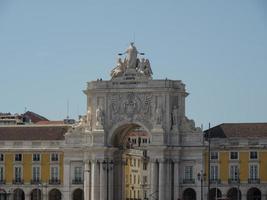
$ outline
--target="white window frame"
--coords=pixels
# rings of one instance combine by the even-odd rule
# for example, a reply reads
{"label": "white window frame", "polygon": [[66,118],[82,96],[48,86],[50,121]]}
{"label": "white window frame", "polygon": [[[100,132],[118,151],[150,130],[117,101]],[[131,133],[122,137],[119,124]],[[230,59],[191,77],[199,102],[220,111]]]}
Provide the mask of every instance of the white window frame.
{"label": "white window frame", "polygon": [[22,182],[23,178],[23,166],[21,165],[14,165],[13,170],[13,179],[16,180],[17,180],[16,173],[16,169],[17,167],[21,168],[21,172],[20,175],[21,173],[20,179]]}
{"label": "white window frame", "polygon": [[[240,180],[240,166],[237,164],[232,164],[230,165],[229,166],[229,178],[232,180],[238,181],[239,178]],[[233,166],[237,167],[236,176],[234,176],[236,175],[232,176],[232,172],[231,169]]]}
{"label": "white window frame", "polygon": [[[59,153],[55,152],[52,152],[50,155],[50,161],[53,162],[59,162],[60,158],[60,157]],[[53,160],[52,157],[53,159],[53,155],[57,155],[57,160]]]}
{"label": "white window frame", "polygon": [[[249,154],[249,160],[253,160],[254,161],[259,159],[259,152],[257,151],[250,151]],[[252,152],[256,152],[257,154],[257,158],[251,158],[251,154]]]}
{"label": "white window frame", "polygon": [[[80,181],[78,180],[83,181],[83,167],[81,166],[74,166],[73,171],[73,179],[78,181]],[[76,168],[80,168],[81,172],[80,170],[80,174],[81,176],[80,177],[76,177],[77,173],[76,175]]]}
{"label": "white window frame", "polygon": [[[249,179],[254,179],[252,180],[257,179],[259,178],[259,164],[257,163],[250,163],[249,166],[249,170],[248,175],[249,173]],[[251,172],[251,168],[252,166],[256,166],[257,168],[257,172],[256,177],[251,177],[251,173],[249,172]]]}
{"label": "white window frame", "polygon": [[[58,165],[51,165],[50,168],[50,179],[53,180],[59,180],[60,178],[60,169]],[[57,168],[57,177],[53,177],[52,168]]]}
{"label": "white window frame", "polygon": [[[21,153],[15,153],[14,156],[14,162],[19,162],[17,163],[22,162],[23,162],[23,154]],[[19,154],[21,155],[21,160],[19,161],[16,160],[16,155]]]}
{"label": "white window frame", "polygon": [[212,167],[217,167],[217,175],[214,179],[214,176],[211,174],[210,175],[210,179],[213,180],[218,180],[220,177],[220,169],[218,164],[211,164],[210,171],[210,173],[212,173]]}
{"label": "white window frame", "polygon": [[[32,156],[32,162],[36,162],[35,163],[37,162],[41,162],[41,154],[39,153],[33,153]],[[37,154],[39,155],[39,160],[37,161],[34,160],[34,155],[38,155]]]}
{"label": "white window frame", "polygon": [[[229,154],[229,160],[239,160],[239,152],[237,151],[230,151]],[[236,159],[232,159],[231,157],[231,153],[237,153],[237,158]]]}
{"label": "white window frame", "polygon": [[[192,165],[188,165],[184,166],[184,179],[187,180],[193,180],[194,178],[194,166]],[[188,173],[187,172],[187,168],[191,168],[190,172]],[[189,177],[187,177],[187,173],[188,175],[189,173]]]}
{"label": "white window frame", "polygon": [[[38,180],[41,181],[41,166],[39,165],[33,165],[32,168],[32,180],[34,181]],[[34,179],[34,168],[37,167],[39,168],[39,177],[36,179]]]}
{"label": "white window frame", "polygon": [[[212,161],[219,160],[219,152],[217,151],[211,151],[210,154],[210,160]],[[216,153],[217,154],[217,158],[216,159],[212,159],[212,153]]]}

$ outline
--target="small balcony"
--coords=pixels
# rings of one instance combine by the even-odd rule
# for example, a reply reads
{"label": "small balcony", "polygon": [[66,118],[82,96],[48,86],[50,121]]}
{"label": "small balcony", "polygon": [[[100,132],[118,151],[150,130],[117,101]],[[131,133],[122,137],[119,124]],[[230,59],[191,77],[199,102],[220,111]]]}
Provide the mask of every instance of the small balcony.
{"label": "small balcony", "polygon": [[61,181],[59,179],[55,178],[51,179],[49,179],[49,184],[52,185],[60,185],[61,183]]}
{"label": "small balcony", "polygon": [[231,178],[232,179],[228,179],[228,183],[231,184],[236,184],[240,183],[240,180],[239,179],[235,179]]}
{"label": "small balcony", "polygon": [[0,185],[4,185],[6,182],[4,179],[0,179]]}
{"label": "small balcony", "polygon": [[260,184],[260,179],[258,178],[250,178],[249,180],[248,178],[248,183],[251,184]]}
{"label": "small balcony", "polygon": [[13,179],[12,183],[16,185],[23,184],[24,183],[23,179],[19,178],[15,179]]}
{"label": "small balcony", "polygon": [[76,184],[74,185],[79,184],[83,184],[83,180],[81,179],[73,179],[72,182],[72,184]]}
{"label": "small balcony", "polygon": [[41,180],[39,179],[32,179],[31,182],[32,185],[37,185],[41,183]]}
{"label": "small balcony", "polygon": [[195,179],[183,179],[183,183],[186,184],[194,184],[195,183]]}
{"label": "small balcony", "polygon": [[221,180],[219,179],[210,179],[210,183],[213,184],[220,184],[221,182]]}

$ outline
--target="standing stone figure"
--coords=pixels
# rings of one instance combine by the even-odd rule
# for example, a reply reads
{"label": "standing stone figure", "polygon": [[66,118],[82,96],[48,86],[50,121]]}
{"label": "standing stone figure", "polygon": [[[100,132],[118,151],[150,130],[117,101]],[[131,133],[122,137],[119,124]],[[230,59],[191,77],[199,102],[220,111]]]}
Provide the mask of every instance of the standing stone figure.
{"label": "standing stone figure", "polygon": [[178,125],[178,110],[176,106],[175,105],[172,111],[172,125]]}
{"label": "standing stone figure", "polygon": [[136,69],[137,65],[137,56],[138,52],[133,42],[131,42],[129,47],[127,49],[125,53],[127,53],[127,68],[132,69]]}
{"label": "standing stone figure", "polygon": [[104,113],[101,107],[98,107],[96,110],[96,125],[97,127],[101,127],[103,125],[104,117]]}
{"label": "standing stone figure", "polygon": [[157,107],[155,111],[155,121],[157,125],[161,124],[162,118],[162,112],[161,107]]}
{"label": "standing stone figure", "polygon": [[91,113],[91,109],[92,108],[88,107],[87,116],[87,122],[89,127],[91,127],[91,116],[92,118]]}

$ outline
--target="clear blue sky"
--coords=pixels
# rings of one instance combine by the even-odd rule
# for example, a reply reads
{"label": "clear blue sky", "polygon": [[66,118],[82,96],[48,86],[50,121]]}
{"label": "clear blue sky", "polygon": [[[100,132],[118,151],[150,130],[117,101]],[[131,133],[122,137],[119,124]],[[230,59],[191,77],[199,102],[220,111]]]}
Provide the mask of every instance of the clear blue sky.
{"label": "clear blue sky", "polygon": [[225,122],[267,122],[267,0],[240,0],[180,1],[176,0],[156,1],[145,1],[137,0],[131,1],[71,0],[47,0],[43,1],[29,0],[0,0],[0,112],[23,113],[25,107],[50,119],[62,119],[66,117],[68,99],[70,103],[70,116],[76,118],[78,114],[85,114],[86,105],[86,99],[82,91],[86,86],[86,82],[97,78],[110,79],[109,74],[115,63],[117,53],[123,51],[134,39],[138,50],[145,52],[151,63],[154,74],[154,79],[179,79],[185,83],[190,94],[187,99],[187,115],[195,120],[197,125],[203,124],[206,128],[209,121],[213,125]]}

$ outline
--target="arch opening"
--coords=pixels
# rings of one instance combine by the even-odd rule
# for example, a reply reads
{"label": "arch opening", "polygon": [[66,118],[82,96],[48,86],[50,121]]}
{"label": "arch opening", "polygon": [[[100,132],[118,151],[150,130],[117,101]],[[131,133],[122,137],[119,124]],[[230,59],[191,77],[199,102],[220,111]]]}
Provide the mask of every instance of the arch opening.
{"label": "arch opening", "polygon": [[237,188],[231,188],[227,193],[227,198],[228,196],[229,200],[238,200],[236,199],[241,200],[242,196],[242,194],[240,190],[237,190]]}
{"label": "arch opening", "polygon": [[60,191],[57,189],[52,189],[49,193],[49,200],[61,200],[62,196]]}
{"label": "arch opening", "polygon": [[84,200],[84,194],[82,189],[78,188],[79,189],[75,189],[73,192],[72,196],[72,200]]}
{"label": "arch opening", "polygon": [[42,193],[40,189],[33,189],[30,196],[31,200],[41,200],[42,198]]}
{"label": "arch opening", "polygon": [[184,190],[183,195],[183,200],[196,200],[196,194],[195,190],[191,188],[186,188],[188,189]]}
{"label": "arch opening", "polygon": [[23,190],[18,188],[14,190],[13,193],[13,200],[25,200],[25,194]]}
{"label": "arch opening", "polygon": [[[221,193],[220,189],[216,188],[212,188],[211,190],[210,188],[209,195],[209,199],[211,200],[215,200],[218,198],[221,198],[222,197],[222,193]],[[217,198],[216,197],[217,195]]]}
{"label": "arch opening", "polygon": [[247,193],[247,200],[261,200],[261,191],[257,188],[250,188]]}

